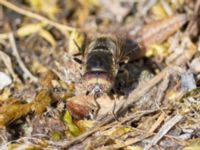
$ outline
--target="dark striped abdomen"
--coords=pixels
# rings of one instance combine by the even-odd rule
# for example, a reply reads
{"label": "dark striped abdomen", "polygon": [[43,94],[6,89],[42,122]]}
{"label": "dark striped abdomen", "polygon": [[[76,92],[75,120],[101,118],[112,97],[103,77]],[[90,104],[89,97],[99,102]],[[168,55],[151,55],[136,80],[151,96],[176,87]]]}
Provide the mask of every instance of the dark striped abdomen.
{"label": "dark striped abdomen", "polygon": [[98,87],[102,91],[108,91],[112,84],[114,79],[114,68],[116,64],[116,60],[115,56],[117,55],[117,45],[116,41],[109,37],[103,36],[102,36],[93,41],[89,46],[86,52],[85,57],[84,75],[84,79],[86,83],[88,90],[90,91]]}

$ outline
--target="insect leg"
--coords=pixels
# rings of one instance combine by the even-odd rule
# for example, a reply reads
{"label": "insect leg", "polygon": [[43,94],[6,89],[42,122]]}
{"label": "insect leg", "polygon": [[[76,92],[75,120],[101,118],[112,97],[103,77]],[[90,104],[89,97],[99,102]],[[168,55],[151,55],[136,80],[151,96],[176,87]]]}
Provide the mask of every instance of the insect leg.
{"label": "insect leg", "polygon": [[83,61],[81,59],[74,57],[74,59],[77,63],[82,64],[83,64]]}
{"label": "insect leg", "polygon": [[99,96],[95,94],[94,96],[94,100],[96,108],[94,111],[94,118],[96,118],[99,111],[101,107],[100,106],[98,102],[97,103],[97,99]]}
{"label": "insect leg", "polygon": [[115,113],[116,105],[116,99],[114,97],[113,109],[112,110],[112,114],[114,119],[119,122],[119,120],[116,115]]}
{"label": "insect leg", "polygon": [[73,41],[76,47],[77,47],[80,53],[82,51],[82,49],[74,39],[73,40]]}

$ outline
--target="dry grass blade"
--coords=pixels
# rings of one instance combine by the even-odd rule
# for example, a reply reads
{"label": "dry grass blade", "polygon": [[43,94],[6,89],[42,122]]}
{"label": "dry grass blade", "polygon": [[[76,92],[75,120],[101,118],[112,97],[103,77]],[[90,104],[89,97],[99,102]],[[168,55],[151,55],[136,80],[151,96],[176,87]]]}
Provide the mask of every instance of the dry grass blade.
{"label": "dry grass blade", "polygon": [[0,4],[20,14],[24,15],[28,17],[33,18],[37,20],[42,21],[48,23],[48,24],[53,26],[61,30],[62,31],[71,31],[75,29],[72,27],[67,26],[53,21],[47,18],[35,13],[29,11],[21,8],[5,0],[0,0]]}
{"label": "dry grass blade", "polygon": [[154,137],[151,141],[150,144],[145,147],[145,150],[147,150],[151,148],[149,147],[156,145],[159,140],[161,140],[162,137],[173,127],[180,121],[182,121],[180,120],[184,117],[183,116],[178,114],[173,117],[167,122],[163,125],[159,131]]}
{"label": "dry grass blade", "polygon": [[150,133],[155,131],[160,125],[164,120],[166,116],[166,114],[162,112],[158,119],[156,121],[153,125],[149,130],[148,132],[150,132]]}
{"label": "dry grass blade", "polygon": [[[169,83],[170,79],[169,81],[169,76],[170,75],[166,76],[160,85],[157,93],[155,101],[155,106],[156,104],[157,108],[160,108],[160,105],[162,101],[166,91],[167,91],[168,85],[169,87]],[[164,113],[163,109],[162,112]]]}
{"label": "dry grass blade", "polygon": [[14,72],[14,69],[13,69],[10,57],[5,53],[1,51],[0,52],[0,57],[4,63],[7,68],[9,72],[12,76],[12,77],[14,80],[15,81],[19,81],[20,82],[19,78],[18,77]]}
{"label": "dry grass blade", "polygon": [[191,17],[191,21],[190,21],[188,26],[186,30],[186,34],[191,35],[189,36],[193,35],[197,35],[199,29],[198,28],[198,20],[197,22],[198,18],[198,13],[200,6],[200,1],[196,1],[195,8],[193,15]]}
{"label": "dry grass blade", "polygon": [[11,44],[13,53],[16,58],[18,63],[19,63],[19,65],[27,77],[28,76],[33,82],[37,82],[38,81],[37,77],[36,77],[33,75],[32,74],[26,67],[21,58],[20,59],[20,55],[19,55],[17,47],[15,41],[14,34],[12,33],[9,34],[9,39]]}

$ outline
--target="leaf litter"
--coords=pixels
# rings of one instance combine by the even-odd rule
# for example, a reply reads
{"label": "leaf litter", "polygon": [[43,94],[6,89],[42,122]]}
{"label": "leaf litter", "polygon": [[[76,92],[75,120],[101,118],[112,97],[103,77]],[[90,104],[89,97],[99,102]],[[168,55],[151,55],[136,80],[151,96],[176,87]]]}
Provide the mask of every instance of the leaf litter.
{"label": "leaf litter", "polygon": [[[200,116],[200,82],[199,27],[200,4],[198,0],[191,1],[187,0],[151,0],[133,1],[127,0],[123,1],[103,0],[81,0],[77,1],[69,0],[51,0],[47,1],[33,0],[18,1],[12,0],[0,0],[0,111],[0,149],[53,149],[122,149],[126,150],[155,149],[182,149],[186,150],[199,149],[200,145],[200,126],[199,122]],[[83,74],[84,67],[83,62],[85,50],[90,42],[101,34],[111,34],[120,39],[123,51],[129,54],[129,60],[116,69],[117,74],[111,91],[97,98],[87,93],[87,88],[84,83]]]}

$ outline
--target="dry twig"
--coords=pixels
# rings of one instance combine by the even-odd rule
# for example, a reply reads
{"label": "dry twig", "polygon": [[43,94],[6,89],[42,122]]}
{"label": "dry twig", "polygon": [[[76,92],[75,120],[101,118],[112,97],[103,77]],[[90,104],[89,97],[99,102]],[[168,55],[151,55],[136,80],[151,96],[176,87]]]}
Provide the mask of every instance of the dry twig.
{"label": "dry twig", "polygon": [[173,127],[180,121],[182,121],[180,120],[184,117],[183,116],[178,114],[173,117],[167,122],[163,125],[159,131],[154,137],[151,141],[149,145],[148,145],[143,149],[147,150],[151,148],[151,146],[152,146],[156,145],[158,141],[160,141],[163,136]]}
{"label": "dry twig", "polygon": [[19,65],[27,77],[28,76],[33,82],[37,82],[38,81],[37,77],[36,77],[33,75],[32,74],[26,67],[21,58],[20,59],[20,55],[19,55],[17,47],[15,41],[14,35],[12,32],[9,34],[9,38],[11,45],[13,53],[13,54],[16,58],[16,59],[19,64]]}
{"label": "dry twig", "polygon": [[[33,18],[37,20],[42,21],[59,29],[62,31],[70,31],[74,30],[74,28],[69,26],[58,23],[51,20],[38,14],[31,12],[27,10],[23,9],[18,6],[15,5],[11,3],[6,0],[0,0],[0,4],[20,14],[24,15],[28,17]],[[2,34],[3,37],[7,35],[6,34]]]}
{"label": "dry twig", "polygon": [[200,1],[198,0],[197,0],[195,5],[195,9],[193,15],[191,17],[191,21],[189,23],[189,25],[188,25],[185,33],[189,35],[194,35],[195,34],[196,35],[199,29],[198,28],[198,21],[197,23],[198,17],[198,12],[200,8]]}
{"label": "dry twig", "polygon": [[[161,103],[167,89],[169,84],[169,75],[167,75],[162,82],[159,87],[157,93],[155,100],[155,103],[156,107],[161,109],[160,106]],[[162,109],[161,111],[164,113],[165,113]]]}
{"label": "dry twig", "polygon": [[0,52],[0,57],[2,61],[3,61],[9,72],[11,74],[13,79],[15,80],[13,81],[20,81],[18,77],[14,72],[11,61],[10,57],[5,53],[1,51]]}

